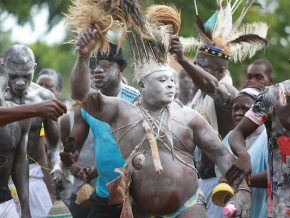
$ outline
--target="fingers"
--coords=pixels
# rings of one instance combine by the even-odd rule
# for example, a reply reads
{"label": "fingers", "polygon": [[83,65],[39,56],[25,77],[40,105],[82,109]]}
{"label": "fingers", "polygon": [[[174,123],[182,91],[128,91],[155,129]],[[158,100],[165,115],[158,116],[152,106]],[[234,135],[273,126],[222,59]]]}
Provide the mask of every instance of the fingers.
{"label": "fingers", "polygon": [[223,183],[227,183],[228,184],[229,183],[224,176],[221,176],[218,182],[218,184]]}
{"label": "fingers", "polygon": [[60,155],[61,160],[66,167],[70,167],[74,162],[73,156],[71,152],[61,152]]}

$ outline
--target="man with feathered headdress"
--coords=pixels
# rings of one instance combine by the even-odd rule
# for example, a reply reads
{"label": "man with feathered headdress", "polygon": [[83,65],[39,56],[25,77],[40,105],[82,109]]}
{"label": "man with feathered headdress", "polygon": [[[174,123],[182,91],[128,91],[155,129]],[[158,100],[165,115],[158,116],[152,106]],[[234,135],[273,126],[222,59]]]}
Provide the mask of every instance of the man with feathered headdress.
{"label": "man with feathered headdress", "polygon": [[[149,37],[144,37],[134,28],[128,33],[127,38],[133,55],[134,77],[137,82],[140,93],[140,100],[133,104],[118,98],[110,97],[84,87],[89,87],[90,77],[88,73],[88,64],[83,64],[81,69],[72,71],[72,78],[82,80],[84,89],[81,96],[74,96],[81,101],[79,105],[93,117],[109,124],[112,135],[116,142],[125,161],[124,167],[114,170],[122,175],[107,185],[110,196],[110,204],[123,203],[122,217],[153,217],[206,217],[206,203],[203,195],[198,186],[197,170],[194,166],[193,157],[193,152],[197,145],[204,150],[217,164],[224,175],[235,159],[225,149],[215,133],[210,126],[198,113],[191,109],[173,101],[175,89],[174,84],[174,76],[168,64],[168,52],[171,34],[178,34],[180,23],[180,15],[171,7],[154,5],[147,10],[148,20],[144,21],[145,35]],[[241,190],[248,189],[245,179],[230,202],[235,204],[237,209],[237,215],[247,216],[250,209],[250,193]],[[93,34],[89,34],[88,43],[80,44],[79,59],[91,45],[91,39],[97,40],[95,29]],[[130,195],[132,198],[133,210],[130,201]]]}
{"label": "man with feathered headdress", "polygon": [[[245,24],[240,27],[242,20],[252,3],[247,1],[241,15],[233,25],[232,22],[232,15],[242,1],[240,0],[232,1],[227,1],[227,5],[223,7],[222,0],[218,0],[218,9],[210,19],[204,24],[201,18],[197,14],[197,20],[195,24],[195,32],[199,37],[186,39],[182,38],[174,37],[172,39],[170,52],[176,55],[176,58],[179,63],[189,74],[194,82],[199,88],[192,102],[192,107],[200,113],[206,119],[219,135],[221,139],[231,130],[235,127],[231,118],[231,110],[233,101],[237,91],[233,86],[232,80],[227,70],[230,59],[235,62],[244,60],[247,56],[252,57],[256,51],[262,48],[267,42],[264,38],[266,35],[268,27],[266,23]],[[219,208],[212,204],[211,199],[211,194],[217,182],[214,171],[214,163],[202,152],[198,157],[200,167],[199,172],[201,177],[200,184],[209,204],[209,208],[207,213],[208,217],[216,217]],[[183,49],[188,51],[197,49],[197,53],[193,63],[188,62],[184,57],[183,53]],[[249,154],[239,154],[247,156]]]}

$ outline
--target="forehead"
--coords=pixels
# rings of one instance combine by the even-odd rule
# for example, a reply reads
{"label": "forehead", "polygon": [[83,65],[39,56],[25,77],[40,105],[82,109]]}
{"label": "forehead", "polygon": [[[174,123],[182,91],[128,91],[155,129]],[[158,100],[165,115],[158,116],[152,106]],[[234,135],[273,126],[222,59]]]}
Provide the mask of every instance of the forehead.
{"label": "forehead", "polygon": [[181,71],[180,69],[179,76],[183,76],[188,75],[189,77],[189,75],[183,68]]}
{"label": "forehead", "polygon": [[57,79],[56,75],[45,75],[47,74],[39,76],[39,79],[38,77],[37,82],[42,81],[46,80],[44,81],[50,81],[51,83],[53,79],[54,80],[56,81]]}
{"label": "forehead", "polygon": [[266,72],[266,66],[263,64],[252,64],[248,67],[247,74],[256,73],[261,73],[265,74]]}
{"label": "forehead", "polygon": [[148,79],[152,78],[153,79],[158,79],[160,77],[174,77],[174,75],[172,71],[168,70],[161,70],[163,71],[158,71],[154,72],[147,77]]}
{"label": "forehead", "polygon": [[244,94],[240,96],[236,98],[235,97],[233,104],[237,104],[241,105],[252,104],[254,103],[254,99],[247,95]]}

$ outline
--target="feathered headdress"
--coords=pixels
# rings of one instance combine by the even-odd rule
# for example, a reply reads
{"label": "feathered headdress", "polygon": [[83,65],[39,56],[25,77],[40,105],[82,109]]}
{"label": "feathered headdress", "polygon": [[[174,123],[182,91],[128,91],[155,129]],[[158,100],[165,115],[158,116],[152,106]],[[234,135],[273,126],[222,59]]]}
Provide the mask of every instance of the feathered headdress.
{"label": "feathered headdress", "polygon": [[184,47],[184,51],[197,50],[198,53],[203,53],[207,55],[217,56],[229,60],[233,60],[234,62],[243,61],[248,56],[251,58],[256,52],[264,47],[267,43],[266,36],[268,28],[267,24],[262,22],[250,24],[245,24],[241,25],[242,20],[249,9],[252,5],[254,1],[247,0],[243,9],[238,19],[232,24],[232,15],[244,0],[226,0],[227,4],[224,8],[222,4],[223,0],[218,0],[218,9],[206,23],[204,24],[202,20],[198,15],[197,9],[196,11],[197,17],[195,25],[195,33],[200,37],[196,38],[182,38],[180,39]]}
{"label": "feathered headdress", "polygon": [[[143,34],[145,18],[140,11],[140,6],[136,0],[71,0],[72,4],[68,9],[68,13],[63,14],[68,18],[65,22],[67,25],[72,27],[72,33],[77,35],[82,32],[88,28],[97,29],[98,44],[95,49],[96,54],[100,47],[102,54],[108,54],[110,50],[109,42],[107,38],[107,34],[109,30],[113,31],[117,33],[120,29],[122,32],[121,36],[119,39],[119,44],[118,49],[119,49],[123,39],[124,39],[125,33],[130,25],[133,25],[136,30],[145,38],[149,37]],[[73,39],[67,43],[73,43],[76,41]]]}
{"label": "feathered headdress", "polygon": [[129,32],[128,32],[126,36],[130,46],[133,58],[134,74],[134,80],[138,83],[145,77],[150,74],[157,71],[164,70],[170,70],[169,63],[169,53],[170,39],[172,34],[177,35],[180,29],[181,23],[180,15],[176,8],[164,5],[154,5],[149,7],[146,12],[147,21],[145,24],[145,33],[151,38],[146,38],[139,34],[138,30],[134,28]]}

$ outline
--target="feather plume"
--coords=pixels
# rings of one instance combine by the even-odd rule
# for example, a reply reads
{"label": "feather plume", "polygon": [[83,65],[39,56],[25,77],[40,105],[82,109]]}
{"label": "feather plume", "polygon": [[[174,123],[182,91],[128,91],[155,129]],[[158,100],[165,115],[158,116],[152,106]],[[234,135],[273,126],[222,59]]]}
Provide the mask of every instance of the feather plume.
{"label": "feather plume", "polygon": [[193,37],[188,38],[180,37],[179,38],[180,42],[182,43],[184,52],[195,52],[201,45],[202,47],[202,42],[199,40]]}
{"label": "feather plume", "polygon": [[155,23],[158,25],[172,25],[173,27],[172,34],[174,35],[178,35],[181,26],[181,22],[180,13],[175,7],[176,6],[158,5],[153,5],[149,7],[148,7],[146,11],[146,16],[150,23],[154,24]]}
{"label": "feather plume", "polygon": [[268,44],[267,40],[255,34],[249,34],[245,35],[242,35],[235,39],[227,43],[228,45],[232,45],[244,43],[254,44],[258,44],[260,43],[266,45]]}
{"label": "feather plume", "polygon": [[[124,38],[125,33],[130,25],[134,26],[144,38],[148,37],[143,33],[144,29],[144,25],[145,19],[140,12],[140,8],[136,1],[137,0],[72,0],[72,5],[68,9],[68,13],[64,13],[67,19],[65,22],[68,26],[72,27],[72,32],[74,36],[79,34],[88,28],[97,29],[98,43],[95,49],[95,53],[101,48],[102,54],[108,54],[110,49],[107,34],[109,30],[113,31],[117,33],[120,28],[122,33],[119,39],[119,48]],[[67,42],[73,44],[75,40],[73,39]]]}
{"label": "feather plume", "polygon": [[205,29],[204,24],[204,23],[201,18],[201,17],[197,15],[196,17],[197,19],[194,26],[195,32],[195,33],[199,35],[199,36],[203,42],[209,45],[213,45],[212,38],[212,34],[211,30]]}

